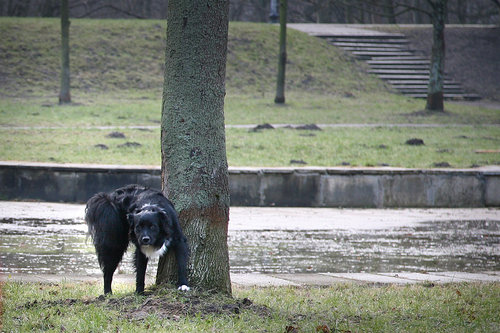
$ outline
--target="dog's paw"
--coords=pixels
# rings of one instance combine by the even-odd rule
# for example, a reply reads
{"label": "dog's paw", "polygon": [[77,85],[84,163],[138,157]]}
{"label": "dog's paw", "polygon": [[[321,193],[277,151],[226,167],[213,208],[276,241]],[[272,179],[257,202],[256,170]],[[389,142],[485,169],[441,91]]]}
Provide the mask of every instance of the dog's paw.
{"label": "dog's paw", "polygon": [[186,285],[180,285],[182,286],[178,287],[178,290],[183,291],[190,291],[190,287]]}

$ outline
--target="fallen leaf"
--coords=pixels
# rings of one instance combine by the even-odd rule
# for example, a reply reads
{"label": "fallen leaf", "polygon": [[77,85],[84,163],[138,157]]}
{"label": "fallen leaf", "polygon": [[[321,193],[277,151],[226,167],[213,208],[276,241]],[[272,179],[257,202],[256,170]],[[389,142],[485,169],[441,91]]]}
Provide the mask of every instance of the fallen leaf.
{"label": "fallen leaf", "polygon": [[331,333],[331,329],[326,325],[320,325],[316,327],[316,331],[318,332],[327,333]]}

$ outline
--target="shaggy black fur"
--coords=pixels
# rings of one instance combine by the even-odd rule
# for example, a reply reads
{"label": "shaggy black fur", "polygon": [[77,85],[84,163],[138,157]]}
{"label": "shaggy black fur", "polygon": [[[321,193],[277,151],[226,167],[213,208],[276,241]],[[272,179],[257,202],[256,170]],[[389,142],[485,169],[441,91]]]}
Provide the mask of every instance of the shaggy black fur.
{"label": "shaggy black fur", "polygon": [[144,289],[145,273],[149,257],[161,256],[170,249],[174,250],[178,266],[178,279],[179,289],[185,290],[189,289],[187,281],[186,266],[189,253],[186,238],[181,230],[175,210],[172,204],[161,192],[143,187],[139,185],[129,185],[108,193],[98,193],[88,200],[85,219],[97,253],[99,263],[104,275],[104,294],[112,292],[111,285],[114,272],[130,242],[134,243],[136,247],[134,262],[136,270],[136,293],[143,293]]}

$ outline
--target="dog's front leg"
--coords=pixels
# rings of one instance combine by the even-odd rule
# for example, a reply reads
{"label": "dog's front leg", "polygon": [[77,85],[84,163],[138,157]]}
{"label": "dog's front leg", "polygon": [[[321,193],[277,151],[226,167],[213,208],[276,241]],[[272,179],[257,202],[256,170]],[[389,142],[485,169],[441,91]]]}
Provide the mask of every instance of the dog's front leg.
{"label": "dog's front leg", "polygon": [[184,291],[189,291],[190,289],[187,279],[187,263],[189,254],[189,250],[185,241],[181,241],[174,249],[177,263],[178,267],[178,289]]}
{"label": "dog's front leg", "polygon": [[145,274],[147,266],[148,260],[148,258],[137,248],[135,252],[135,258],[134,262],[136,270],[136,293],[139,294],[143,294],[145,285]]}

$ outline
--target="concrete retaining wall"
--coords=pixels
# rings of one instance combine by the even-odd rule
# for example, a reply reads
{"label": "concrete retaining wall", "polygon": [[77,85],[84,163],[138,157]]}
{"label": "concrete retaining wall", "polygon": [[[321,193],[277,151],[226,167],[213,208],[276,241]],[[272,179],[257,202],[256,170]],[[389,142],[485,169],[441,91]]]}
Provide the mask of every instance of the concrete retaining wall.
{"label": "concrete retaining wall", "polygon": [[[386,168],[230,168],[229,175],[232,206],[290,206],[313,207],[470,207],[500,206],[500,167],[478,169],[408,169]],[[161,171],[159,167],[152,167],[104,165],[60,165],[56,164],[0,162],[0,200],[34,200],[72,202],[84,202],[96,192],[109,191],[126,184],[135,183],[156,188],[161,188]]]}

